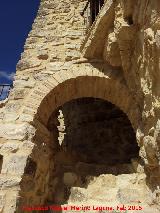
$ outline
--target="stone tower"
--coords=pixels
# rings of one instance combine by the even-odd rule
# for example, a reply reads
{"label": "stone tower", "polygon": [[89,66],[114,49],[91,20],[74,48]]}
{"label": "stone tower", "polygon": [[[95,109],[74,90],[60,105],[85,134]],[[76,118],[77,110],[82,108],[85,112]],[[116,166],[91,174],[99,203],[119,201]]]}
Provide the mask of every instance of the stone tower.
{"label": "stone tower", "polygon": [[90,205],[99,203],[112,206],[122,204],[139,205],[144,208],[144,212],[160,212],[160,84],[160,0],[96,0],[41,0],[37,16],[26,41],[21,59],[18,63],[14,86],[7,100],[0,103],[0,201],[0,208],[2,213],[27,212],[27,207],[57,205],[74,204],[79,205],[87,203]]}

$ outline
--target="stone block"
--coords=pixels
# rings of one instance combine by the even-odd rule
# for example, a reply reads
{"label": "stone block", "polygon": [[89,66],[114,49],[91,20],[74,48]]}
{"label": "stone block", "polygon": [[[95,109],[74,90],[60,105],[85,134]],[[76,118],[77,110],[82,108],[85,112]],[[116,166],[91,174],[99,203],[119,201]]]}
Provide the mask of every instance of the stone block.
{"label": "stone block", "polygon": [[53,52],[50,56],[50,62],[56,62],[59,58],[58,52],[57,51]]}
{"label": "stone block", "polygon": [[28,156],[24,155],[10,154],[11,155],[4,156],[3,161],[2,169],[1,173],[3,174],[7,174],[22,175],[24,173],[24,169],[26,165],[27,159]]}
{"label": "stone block", "polygon": [[69,198],[71,202],[75,203],[78,202],[82,202],[86,201],[87,196],[84,191],[84,190],[80,188],[72,187],[70,193],[70,198]]}
{"label": "stone block", "polygon": [[121,61],[120,52],[116,36],[115,37],[115,33],[111,33],[108,35],[108,39],[106,43],[104,48],[104,52],[103,54],[104,60],[108,61],[112,66],[121,66]]}
{"label": "stone block", "polygon": [[4,113],[3,120],[5,122],[13,122],[17,120],[19,116],[18,113]]}
{"label": "stone block", "polygon": [[8,123],[10,124],[0,124],[0,137],[7,139],[16,140],[25,140],[28,136],[30,133],[29,134],[30,129],[30,125],[26,123],[20,124],[14,124]]}
{"label": "stone block", "polygon": [[22,80],[16,80],[14,84],[14,87],[19,88],[33,88],[35,85],[35,81],[33,80],[26,80],[20,79]]}
{"label": "stone block", "polygon": [[[18,198],[18,193],[15,189],[15,191],[11,190],[13,191],[8,191],[8,193],[6,195],[6,200],[4,208],[3,212],[4,210],[4,213],[15,213],[16,207],[16,203],[18,202],[16,202]],[[21,208],[19,205],[19,209]]]}
{"label": "stone block", "polygon": [[49,56],[48,53],[48,51],[46,50],[39,50],[37,54],[38,59],[43,60],[47,60]]}
{"label": "stone block", "polygon": [[32,115],[22,113],[19,117],[19,121],[24,122],[32,122],[34,118],[33,117]]}
{"label": "stone block", "polygon": [[27,69],[37,67],[41,65],[41,61],[39,60],[33,60],[33,58],[30,58],[26,60],[24,59],[19,61],[16,68],[17,68],[17,70],[21,71]]}
{"label": "stone block", "polygon": [[0,178],[0,189],[5,189],[18,186],[21,180],[21,178],[9,176],[9,177],[5,175],[1,175]]}
{"label": "stone block", "polygon": [[6,198],[6,194],[2,192],[0,194],[0,211],[1,213],[3,209],[5,204]]}
{"label": "stone block", "polygon": [[9,94],[11,94],[10,98],[15,100],[22,99],[26,96],[27,92],[27,90],[25,89],[19,88],[15,88],[15,90],[11,93]]}
{"label": "stone block", "polygon": [[75,50],[70,50],[72,51],[66,51],[65,54],[65,59],[66,61],[79,59],[80,57],[80,53],[79,52]]}
{"label": "stone block", "polygon": [[18,143],[15,141],[10,141],[5,143],[1,145],[0,146],[0,153],[4,153],[2,154],[7,153],[14,153],[18,151],[20,143],[19,145],[19,141]]}
{"label": "stone block", "polygon": [[52,62],[50,63],[46,66],[46,68],[47,70],[56,72],[61,70],[62,65],[63,67],[64,62]]}

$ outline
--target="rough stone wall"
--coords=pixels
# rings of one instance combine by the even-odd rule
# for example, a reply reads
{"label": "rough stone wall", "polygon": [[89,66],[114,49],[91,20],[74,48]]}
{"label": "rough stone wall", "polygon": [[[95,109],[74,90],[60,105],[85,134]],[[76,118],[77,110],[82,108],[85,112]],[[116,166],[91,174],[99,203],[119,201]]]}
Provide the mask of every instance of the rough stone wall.
{"label": "rough stone wall", "polygon": [[[139,122],[139,127],[137,131],[137,139],[141,148],[140,154],[146,163],[146,169],[151,174],[150,181],[154,182],[159,179],[159,163],[160,158],[159,151],[159,132],[160,104],[159,87],[160,83],[159,74],[159,12],[160,4],[158,0],[153,1],[141,0],[134,1],[130,0],[125,1],[121,0],[113,1],[109,0],[106,8],[99,16],[89,32],[82,49],[85,57],[90,58],[97,58],[101,55],[104,60],[114,67],[121,67],[123,70],[123,74],[128,87],[139,106],[140,110],[142,113],[141,122]],[[105,13],[108,7],[108,11]],[[106,23],[110,23],[107,26]]]}
{"label": "rough stone wall", "polygon": [[[61,101],[58,100],[66,96],[65,91],[69,92],[68,96],[75,98],[80,96],[76,95],[79,91],[82,95],[91,93],[84,88],[93,88],[89,85],[96,85],[93,89],[96,94],[105,98],[114,103],[120,103],[120,106],[130,119],[132,126],[137,119],[138,126],[134,125],[135,130],[137,133],[137,140],[140,147],[140,155],[144,161],[145,165],[145,172],[147,175],[147,182],[153,194],[152,204],[158,204],[160,197],[159,187],[160,183],[160,169],[159,165],[160,159],[160,101],[159,42],[159,16],[160,4],[158,0],[149,1],[147,0],[117,0],[113,1],[109,0],[105,0],[106,20],[103,16],[105,13],[100,14],[88,35],[92,35],[92,37],[86,36],[86,27],[84,24],[84,19],[80,14],[85,5],[86,1],[50,0],[41,0],[41,4],[35,21],[24,46],[24,52],[21,59],[18,64],[14,86],[6,103],[0,105],[0,140],[0,154],[3,158],[0,179],[0,207],[2,212],[7,213],[15,212],[17,200],[19,200],[20,182],[21,180],[21,192],[28,196],[27,204],[43,204],[48,195],[48,191],[44,192],[42,186],[40,192],[37,185],[45,186],[52,177],[49,173],[50,167],[54,167],[52,160],[53,153],[50,149],[57,149],[47,144],[54,141],[54,137],[39,117],[48,118],[49,107],[57,104],[59,108]],[[90,50],[92,57],[88,57],[80,53],[80,46],[83,41],[87,43],[92,43]],[[38,183],[34,189],[26,193],[25,190],[31,190],[26,188],[25,180],[30,181],[33,177]],[[59,83],[61,87],[54,92],[58,102],[53,102],[48,94],[52,96],[51,91]],[[103,78],[102,82],[95,78],[90,82],[81,77],[94,75]],[[72,81],[63,87],[63,82],[68,79],[77,79],[78,74],[80,81],[76,80],[73,84],[77,85],[72,87]],[[27,164],[29,155],[32,159],[30,165],[33,170],[27,169]],[[32,113],[34,110],[34,116],[39,109],[41,113],[35,118]],[[93,29],[100,25],[101,27],[98,33]],[[28,103],[28,99],[30,108],[24,108]],[[104,68],[104,62],[110,64]],[[137,111],[141,112],[141,116],[137,116]],[[48,165],[44,165],[44,158]],[[45,86],[42,84],[48,80]],[[102,23],[107,20],[107,24]],[[35,96],[31,97],[33,92]],[[36,169],[36,175],[33,173]]]}
{"label": "rough stone wall", "polygon": [[[24,50],[22,54],[21,59],[17,65],[17,69],[14,84],[14,88],[10,94],[9,99],[4,107],[0,109],[0,121],[1,125],[0,142],[1,151],[0,152],[3,156],[3,163],[1,172],[0,183],[1,190],[0,197],[0,205],[1,211],[8,212],[14,212],[16,203],[17,195],[19,188],[19,183],[24,172],[24,168],[26,164],[26,160],[32,149],[33,145],[29,138],[29,134],[33,135],[29,125],[25,122],[27,118],[21,114],[25,100],[28,95],[35,86],[38,85],[50,76],[61,70],[67,71],[75,59],[80,58],[79,48],[80,44],[83,39],[86,28],[84,25],[84,20],[80,13],[84,6],[85,1],[58,1],[42,0],[39,9],[38,13],[31,30],[25,43]],[[19,122],[19,116],[22,115],[21,120]],[[30,199],[28,202],[33,203]]]}
{"label": "rough stone wall", "polygon": [[55,73],[61,70],[67,71],[74,62],[76,60],[80,58],[80,54],[79,50],[81,42],[84,38],[86,27],[84,24],[84,18],[80,14],[80,12],[84,7],[86,1],[61,1],[63,2],[56,1],[42,0],[39,9],[37,16],[33,24],[32,29],[27,38],[21,58],[17,65],[16,78],[15,76],[14,88],[9,97],[10,101],[5,110],[5,114],[2,120],[9,120],[14,121],[16,120],[24,99],[34,87]]}
{"label": "rough stone wall", "polygon": [[[125,78],[128,86],[136,98],[142,110],[142,121],[139,126],[139,131],[137,131],[137,138],[142,148],[140,153],[147,165],[147,170],[152,170],[152,174],[156,170],[152,181],[155,182],[156,176],[158,180],[160,153],[159,139],[160,129],[159,125],[160,111],[160,93],[159,56],[159,19],[160,3],[158,0],[152,1],[148,1],[144,0],[140,1],[133,1],[129,0],[127,1],[116,1],[115,6],[115,14],[114,27],[109,31],[104,54],[105,59],[114,66],[122,66]],[[147,155],[147,150],[149,150]]]}

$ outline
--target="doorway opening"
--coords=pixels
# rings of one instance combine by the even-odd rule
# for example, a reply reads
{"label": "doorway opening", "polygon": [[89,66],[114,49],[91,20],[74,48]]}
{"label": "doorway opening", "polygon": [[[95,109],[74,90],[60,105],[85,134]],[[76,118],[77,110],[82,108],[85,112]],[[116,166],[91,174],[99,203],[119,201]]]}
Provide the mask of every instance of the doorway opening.
{"label": "doorway opening", "polygon": [[56,144],[56,153],[54,157],[54,168],[49,179],[53,181],[50,184],[51,190],[53,190],[54,199],[46,201],[60,205],[66,203],[70,195],[72,187],[88,188],[87,187],[92,178],[97,177],[103,174],[117,175],[122,174],[131,174],[135,172],[131,163],[132,159],[138,159],[139,153],[139,148],[136,141],[135,133],[127,116],[122,110],[110,102],[94,98],[79,98],[66,103],[55,112],[51,116],[48,123],[48,129],[54,134],[54,141]]}

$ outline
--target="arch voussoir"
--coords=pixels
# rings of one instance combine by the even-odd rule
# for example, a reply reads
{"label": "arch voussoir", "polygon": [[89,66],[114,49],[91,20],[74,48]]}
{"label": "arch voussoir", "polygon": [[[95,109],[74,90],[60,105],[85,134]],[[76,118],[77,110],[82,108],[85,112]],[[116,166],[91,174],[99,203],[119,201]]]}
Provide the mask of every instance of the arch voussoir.
{"label": "arch voussoir", "polygon": [[56,87],[59,83],[59,82],[52,76],[45,81],[50,84],[51,86],[52,84],[52,89]]}

